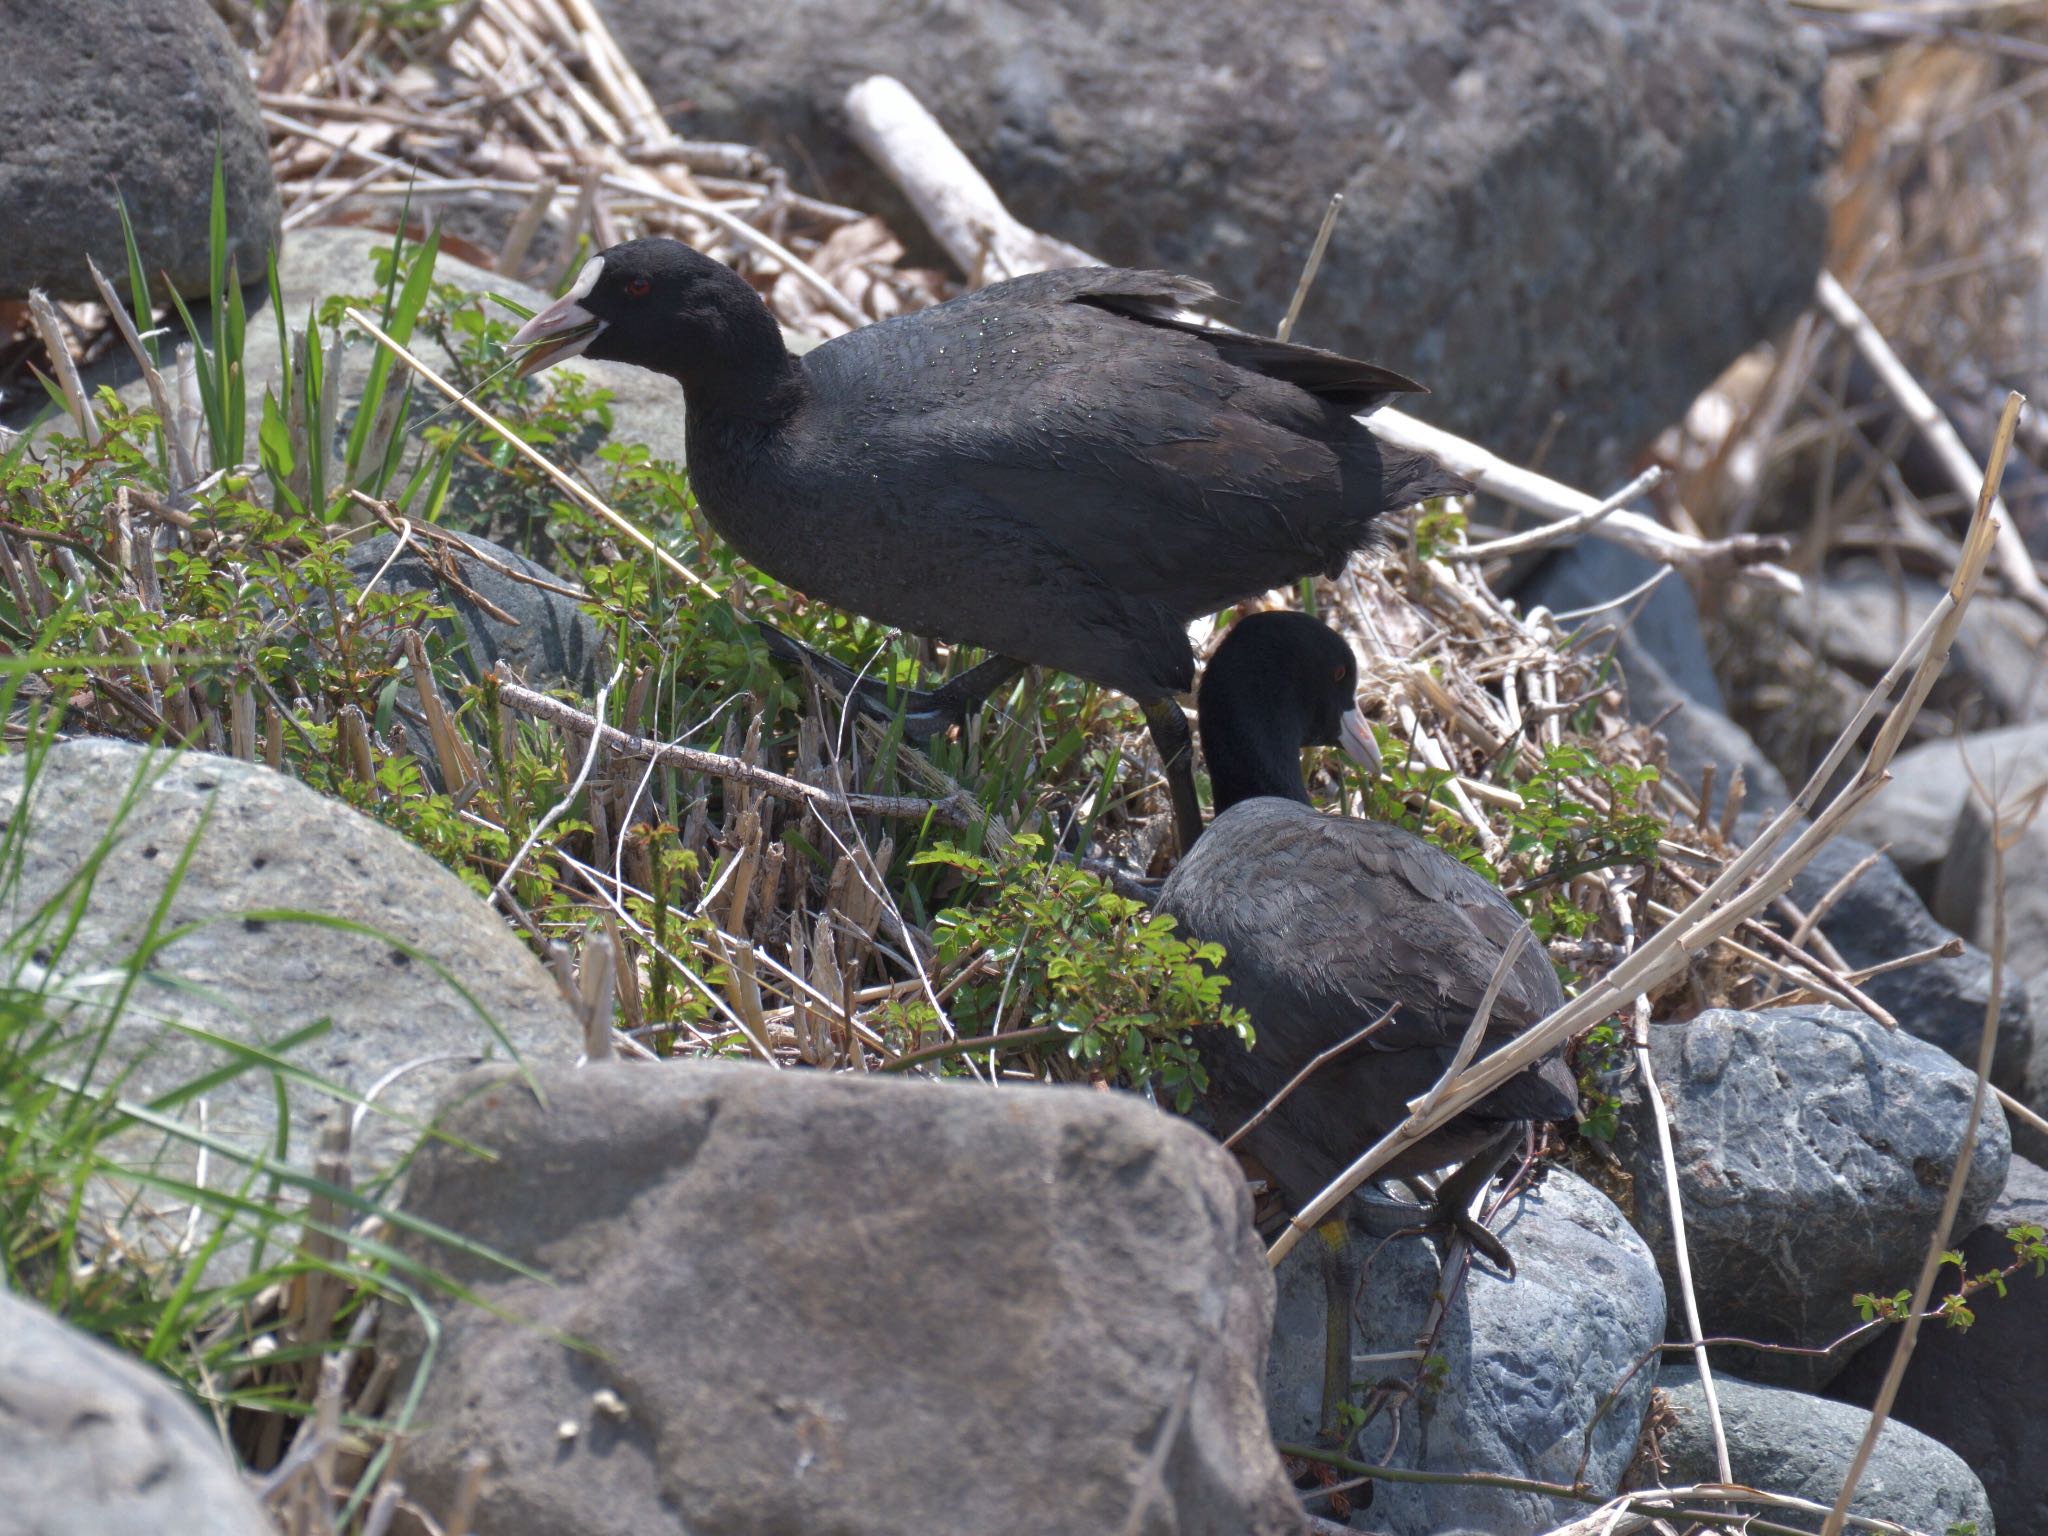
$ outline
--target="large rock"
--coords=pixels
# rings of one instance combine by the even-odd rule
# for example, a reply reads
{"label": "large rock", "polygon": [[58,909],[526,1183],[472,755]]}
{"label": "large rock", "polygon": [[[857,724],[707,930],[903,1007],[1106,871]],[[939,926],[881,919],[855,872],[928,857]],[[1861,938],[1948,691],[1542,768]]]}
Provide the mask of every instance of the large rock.
{"label": "large rock", "polygon": [[[1665,1331],[1665,1292],[1652,1255],[1611,1201],[1577,1176],[1553,1168],[1538,1185],[1514,1198],[1492,1225],[1516,1261],[1512,1281],[1476,1263],[1459,1288],[1434,1349],[1445,1364],[1418,1400],[1399,1407],[1401,1425],[1377,1421],[1362,1432],[1372,1461],[1391,1440],[1393,1465],[1427,1470],[1498,1473],[1570,1484],[1579,1476],[1586,1428],[1604,1407],[1583,1472],[1588,1487],[1614,1491],[1635,1447],[1652,1385],[1649,1371],[1622,1380]],[[1279,1302],[1267,1386],[1275,1438],[1298,1442],[1312,1439],[1320,1419],[1326,1293],[1314,1242],[1291,1253],[1278,1274]],[[1359,1517],[1367,1528],[1400,1536],[1434,1536],[1447,1531],[1539,1531],[1578,1513],[1571,1504],[1506,1489],[1382,1482]],[[1353,1347],[1360,1355],[1414,1350],[1443,1281],[1437,1248],[1425,1237],[1382,1240],[1360,1233],[1350,1241],[1364,1268]],[[1369,1381],[1416,1368],[1381,1362],[1357,1373]]]}
{"label": "large rock", "polygon": [[[1967,942],[1961,955],[1931,960],[1869,978],[1862,989],[1912,1034],[1935,1045],[1974,1070],[1991,987],[1990,958]],[[1891,861],[1880,857],[1842,891],[1819,923],[1820,929],[1851,968],[1864,968],[1944,945],[1958,936],[1935,920]],[[1993,1082],[2028,1103],[2042,1095],[2048,1073],[2048,1054],[2037,1041],[2039,1022],[2032,1017],[2030,988],[2010,965],[2001,985]],[[1810,912],[1875,850],[1849,837],[1837,836],[1796,877],[1790,893],[1801,910]]]}
{"label": "large rock", "polygon": [[[1746,1012],[1715,1010],[1652,1031],[1652,1057],[1672,1121],[1679,1184],[1702,1323],[1707,1334],[1808,1347],[1826,1346],[1857,1325],[1856,1292],[1890,1295],[1912,1284],[1933,1233],[1961,1142],[1975,1077],[1939,1049],[1847,1010],[1812,1006]],[[1676,1294],[1675,1263],[1657,1139],[1639,1080],[1630,1079],[1614,1149],[1634,1181],[1635,1218]],[[1955,1231],[1973,1230],[2004,1185],[2011,1148],[2002,1110],[1988,1103]],[[1715,1353],[1753,1378],[1817,1388],[1847,1361],[1776,1355],[1730,1346]]]}
{"label": "large rock", "polygon": [[206,0],[0,0],[0,208],[6,209],[6,237],[0,240],[0,297],[21,297],[33,286],[70,299],[97,299],[86,265],[88,253],[125,295],[127,260],[118,211],[124,197],[145,269],[183,295],[204,296],[208,289],[211,191],[217,144],[226,182],[229,248],[245,281],[258,280],[279,237],[280,207],[258,105],[239,50]]}
{"label": "large rock", "polygon": [[[423,1255],[494,1306],[444,1308],[440,1346],[397,1474],[428,1508],[445,1508],[473,1448],[490,1461],[476,1527],[504,1536],[833,1532],[836,1536],[1073,1531],[1239,1536],[1300,1531],[1300,1511],[1267,1435],[1259,1384],[1274,1294],[1237,1166],[1202,1134],[1131,1099],[1079,1090],[977,1090],[753,1068],[698,1066],[543,1073],[546,1107],[510,1072],[481,1073],[453,1098],[442,1125],[495,1155],[489,1162],[437,1141],[411,1173],[409,1208],[546,1273],[548,1283],[522,1279],[467,1251]],[[391,1344],[413,1360],[421,1342],[407,1324]]]}
{"label": "large rock", "polygon": [[1330,194],[1349,199],[1299,329],[1302,338],[1412,372],[1438,391],[1428,413],[1512,456],[1529,455],[1563,415],[1545,466],[1568,477],[1603,481],[1689,404],[1730,360],[1809,301],[1822,243],[1820,50],[1766,0],[1565,0],[1522,6],[1491,0],[1285,0],[1259,8],[1255,26],[1232,0],[1176,5],[1170,23],[1136,0],[1077,6],[1026,0],[768,0],[743,8],[706,0],[603,0],[601,8],[661,100],[687,103],[679,117],[691,132],[764,144],[799,143],[833,191],[863,207],[883,207],[888,188],[842,133],[839,111],[846,87],[878,70],[904,78],[1022,218],[1118,264],[1169,267],[1204,277],[1244,304],[1243,324],[1268,330],[1282,314]]}
{"label": "large rock", "polygon": [[0,1288],[0,1531],[28,1536],[272,1536],[273,1526],[248,1490],[211,1427],[187,1399],[154,1371],[66,1324],[31,1302]]}
{"label": "large rock", "polygon": [[[2048,1358],[2048,1296],[2042,1295],[2044,1282],[2028,1268],[2013,1279],[2006,1297],[1987,1289],[1970,1303],[1977,1319],[1966,1331],[1931,1323],[1923,1327],[1893,1408],[1895,1418],[1935,1437],[1964,1460],[1980,1478],[2001,1526],[2009,1533],[2048,1532],[2048,1404],[2044,1404],[2040,1362]],[[1981,1225],[1961,1246],[1970,1275],[2012,1264],[2015,1254],[2007,1230],[2022,1223],[2048,1230],[2048,1171],[2015,1157],[2005,1192]],[[1857,1357],[1829,1388],[1830,1395],[1866,1408],[1872,1403],[1892,1353],[1890,1335]],[[1954,1289],[1955,1271],[1943,1270],[1943,1293]]]}
{"label": "large rock", "polygon": [[[1714,1381],[1735,1482],[1832,1507],[1868,1422],[1867,1412],[1791,1390],[1760,1385],[1717,1372]],[[1975,1536],[1995,1536],[1991,1507],[1971,1466],[1931,1437],[1893,1420],[1884,1427],[1851,1504],[1852,1512],[1937,1536],[1973,1521]],[[1720,1480],[1701,1381],[1690,1365],[1667,1365],[1658,1382],[1676,1421],[1659,1446],[1666,1462],[1665,1487]],[[1731,1506],[1797,1529],[1819,1531],[1821,1516],[1739,1504]],[[2007,1530],[2024,1533],[2039,1527],[2022,1523]]]}
{"label": "large rock", "polygon": [[[0,809],[19,838],[21,860],[6,889],[10,930],[19,934],[44,902],[81,903],[76,931],[45,927],[33,958],[62,986],[105,996],[150,935],[188,930],[151,952],[139,986],[115,1019],[93,1081],[104,1084],[123,1072],[122,1094],[144,1102],[240,1062],[233,1044],[264,1046],[324,1019],[327,1030],[283,1055],[298,1073],[283,1080],[291,1112],[286,1161],[308,1169],[319,1116],[352,1107],[319,1083],[361,1096],[396,1067],[413,1066],[382,1089],[355,1140],[357,1174],[385,1171],[413,1144],[440,1091],[466,1060],[513,1051],[534,1061],[574,1060],[581,1039],[552,978],[473,891],[397,833],[269,768],[205,754],[152,755],[132,743],[86,738],[57,745],[39,763],[24,810],[22,757],[0,759]],[[253,1152],[270,1152],[277,1135],[277,1083],[268,1069],[244,1068],[204,1092],[206,1132]],[[97,1043],[98,1013],[80,1020],[74,1065]],[[173,1143],[170,1158],[189,1175],[192,1149]],[[196,1125],[197,1107],[189,1101],[172,1112]],[[216,1157],[212,1183],[231,1181]]]}
{"label": "large rock", "polygon": [[1892,782],[1853,816],[1847,830],[1868,844],[1889,845],[1890,855],[1923,896],[1933,902],[1940,868],[1947,857],[1963,805],[1973,796],[1972,775],[1994,792],[2024,789],[2034,781],[2041,763],[2048,762],[2048,722],[2040,721],[1970,734],[1962,738],[1926,742],[1897,756],[1889,767]]}

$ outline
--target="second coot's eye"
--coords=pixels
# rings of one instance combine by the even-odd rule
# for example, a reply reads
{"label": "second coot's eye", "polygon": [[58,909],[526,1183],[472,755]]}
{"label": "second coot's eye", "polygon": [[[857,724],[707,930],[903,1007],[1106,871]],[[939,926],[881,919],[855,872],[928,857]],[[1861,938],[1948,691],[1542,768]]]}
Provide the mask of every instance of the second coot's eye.
{"label": "second coot's eye", "polygon": [[640,298],[645,297],[651,290],[650,280],[644,276],[636,276],[627,279],[624,286],[625,291],[629,297]]}

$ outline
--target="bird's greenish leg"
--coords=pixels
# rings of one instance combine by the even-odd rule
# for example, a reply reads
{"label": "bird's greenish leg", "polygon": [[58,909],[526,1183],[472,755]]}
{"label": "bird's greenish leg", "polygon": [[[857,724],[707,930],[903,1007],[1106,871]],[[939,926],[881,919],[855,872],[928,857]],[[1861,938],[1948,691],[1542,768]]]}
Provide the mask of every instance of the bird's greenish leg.
{"label": "bird's greenish leg", "polygon": [[1172,698],[1141,703],[1145,718],[1165,772],[1171,800],[1178,853],[1184,856],[1200,835],[1202,824],[1194,777],[1192,733],[1185,714]]}
{"label": "bird's greenish leg", "polygon": [[837,690],[852,708],[885,725],[899,715],[904,719],[904,737],[922,747],[951,728],[963,728],[994,691],[1018,675],[1027,664],[1004,657],[991,657],[934,690],[892,689],[877,678],[864,676],[760,619],[755,622],[772,655],[811,670]]}
{"label": "bird's greenish leg", "polygon": [[1321,1432],[1341,1445],[1344,1433],[1340,1410],[1349,1401],[1351,1361],[1350,1308],[1352,1290],[1348,1225],[1341,1217],[1328,1220],[1318,1227],[1320,1265],[1326,1294],[1326,1346],[1320,1421]]}
{"label": "bird's greenish leg", "polygon": [[1444,1178],[1438,1186],[1434,1202],[1436,1222],[1464,1235],[1477,1252],[1512,1278],[1516,1270],[1511,1255],[1498,1238],[1470,1213],[1472,1204],[1510,1157],[1524,1133],[1520,1125],[1511,1127]]}

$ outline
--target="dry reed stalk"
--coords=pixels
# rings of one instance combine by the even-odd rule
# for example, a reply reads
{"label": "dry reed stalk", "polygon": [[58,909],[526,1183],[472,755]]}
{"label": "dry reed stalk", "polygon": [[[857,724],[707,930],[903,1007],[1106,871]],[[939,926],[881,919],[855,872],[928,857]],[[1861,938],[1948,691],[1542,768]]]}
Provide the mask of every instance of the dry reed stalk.
{"label": "dry reed stalk", "polygon": [[[1946,1186],[1942,1207],[1912,1293],[1912,1300],[1837,1499],[1822,1527],[1821,1536],[1840,1536],[1846,1514],[1896,1399],[1947,1252],[1963,1238],[1954,1229],[1975,1151],[1990,1086],[2000,1020],[2007,941],[2005,855],[2041,812],[2043,785],[2020,799],[2015,807],[1998,803],[1963,760],[1974,790],[1991,812],[1992,916],[1988,994],[1978,1048],[1972,1097],[1960,1146]],[[2001,457],[2010,432],[2003,430],[1993,458]]]}
{"label": "dry reed stalk", "polygon": [[[1817,284],[1817,301],[1845,331],[1935,453],[1959,492],[1973,496],[1985,476],[1951,423],[1834,274],[1823,269]],[[2044,615],[2048,615],[2048,591],[2002,499],[1994,498],[1992,513],[1997,523],[1999,569],[2019,597]]]}
{"label": "dry reed stalk", "polygon": [[80,378],[64,328],[56,308],[40,289],[31,289],[28,299],[30,319],[57,374],[57,380],[69,414],[80,435],[87,444],[96,444],[100,437],[98,422]]}

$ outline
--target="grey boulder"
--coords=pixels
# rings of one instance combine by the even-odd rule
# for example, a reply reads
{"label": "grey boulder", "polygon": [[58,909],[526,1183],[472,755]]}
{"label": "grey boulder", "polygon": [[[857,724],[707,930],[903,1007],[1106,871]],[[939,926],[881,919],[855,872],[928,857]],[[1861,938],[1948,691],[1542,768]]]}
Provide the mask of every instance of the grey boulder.
{"label": "grey boulder", "polygon": [[0,1288],[0,1531],[20,1536],[272,1536],[273,1528],[205,1419],[171,1383],[129,1357],[64,1323],[34,1303]]}
{"label": "grey boulder", "polygon": [[[1274,1295],[1240,1172],[1201,1132],[1129,1098],[1075,1089],[974,1089],[738,1066],[622,1067],[540,1074],[546,1107],[509,1071],[481,1072],[457,1089],[440,1124],[494,1155],[489,1162],[439,1141],[424,1149],[410,1176],[408,1208],[546,1273],[547,1283],[523,1279],[469,1252],[420,1253],[497,1308],[444,1307],[439,1350],[396,1472],[427,1508],[445,1508],[473,1449],[489,1461],[476,1526],[502,1536],[835,1532],[835,1536],[1133,1531],[1231,1536],[1300,1531],[1300,1510],[1267,1435],[1259,1384]],[[417,1362],[423,1339],[408,1323],[385,1342]]]}
{"label": "grey boulder", "polygon": [[[1678,1180],[1703,1327],[1707,1334],[1812,1348],[1831,1344],[1857,1326],[1856,1292],[1889,1295],[1912,1284],[1937,1222],[1949,1176],[1959,1154],[1975,1077],[1934,1046],[1845,1009],[1811,1006],[1745,1012],[1717,1010],[1652,1029],[1652,1058],[1672,1121]],[[1627,1084],[1615,1150],[1633,1181],[1637,1223],[1676,1295],[1675,1261],[1658,1142],[1639,1078]],[[1955,1230],[1973,1230],[2004,1186],[2011,1149],[2004,1114],[1988,1102]],[[1846,1363],[1725,1346],[1715,1356],[1764,1381],[1815,1389]]]}
{"label": "grey boulder", "polygon": [[1377,0],[1281,0],[1248,13],[1231,0],[1176,5],[1170,25],[1137,0],[1071,7],[1016,0],[770,0],[740,8],[710,0],[603,0],[601,8],[660,99],[687,103],[679,119],[695,135],[801,146],[833,194],[915,225],[842,131],[846,87],[877,71],[903,77],[1022,219],[1114,263],[1189,271],[1243,303],[1242,324],[1268,331],[1283,312],[1330,194],[1349,199],[1298,330],[1301,339],[1387,364],[1431,384],[1430,416],[1520,458],[1555,434],[1544,467],[1575,481],[1608,479],[1736,356],[1809,303],[1823,243],[1821,49],[1766,0],[1560,0],[1540,5],[1461,0],[1393,6]]}
{"label": "grey boulder", "polygon": [[[1364,1427],[1361,1448],[1364,1459],[1424,1470],[1497,1473],[1569,1484],[1581,1475],[1597,1491],[1614,1491],[1637,1443],[1652,1384],[1650,1371],[1629,1371],[1664,1336],[1666,1295],[1653,1257],[1614,1203],[1576,1175],[1551,1168],[1537,1185],[1513,1198],[1491,1225],[1516,1260],[1513,1280],[1475,1263],[1457,1292],[1434,1348],[1444,1365],[1415,1401]],[[1324,1354],[1325,1292],[1312,1239],[1283,1261],[1267,1388],[1276,1439],[1307,1442],[1318,1429]],[[1395,1536],[1437,1536],[1446,1531],[1536,1532],[1583,1511],[1568,1502],[1512,1490],[1381,1481],[1358,1518],[1366,1527]],[[1381,1240],[1355,1231],[1350,1239],[1364,1271],[1354,1314],[1354,1351],[1369,1356],[1414,1350],[1444,1278],[1436,1245],[1422,1237]],[[1370,1364],[1354,1374],[1367,1382],[1412,1373],[1417,1361]]]}
{"label": "grey boulder", "polygon": [[[1811,583],[1807,596],[1783,600],[1780,615],[1787,628],[1817,655],[1840,670],[1856,685],[1851,698],[1882,676],[1946,591],[1941,582],[1921,575],[1895,576],[1872,560],[1850,560]],[[2014,599],[1989,594],[1971,602],[1959,627],[1950,663],[1928,696],[1929,711],[1965,719],[1988,704],[1999,721],[2023,721],[2048,708],[2048,620]]]}
{"label": "grey boulder", "polygon": [[209,286],[210,207],[217,144],[225,180],[230,252],[245,283],[258,281],[279,238],[281,211],[258,105],[238,48],[207,0],[0,0],[0,199],[8,232],[0,244],[0,297],[21,297],[34,286],[66,299],[98,299],[85,262],[89,254],[125,295],[127,260],[118,207],[125,198],[145,271],[184,296],[205,296]]}
{"label": "grey boulder", "polygon": [[[399,834],[267,767],[200,753],[154,755],[132,743],[84,738],[56,745],[37,765],[25,798],[23,757],[0,758],[0,815],[22,862],[5,892],[7,930],[25,937],[54,991],[82,999],[70,1061],[82,1069],[107,1015],[104,1008],[152,933],[180,935],[150,952],[135,989],[113,1019],[93,1082],[103,1085],[124,1071],[123,1095],[144,1102],[240,1062],[245,1068],[204,1092],[205,1132],[250,1154],[269,1153],[277,1136],[277,1084],[270,1070],[248,1067],[237,1046],[274,1047],[287,1035],[326,1022],[318,1034],[281,1054],[294,1072],[283,1079],[291,1114],[285,1161],[310,1169],[320,1116],[344,1112],[396,1068],[355,1137],[357,1176],[387,1172],[415,1143],[441,1088],[467,1063],[488,1055],[574,1061],[581,1039],[553,980],[474,891]],[[136,1243],[180,1238],[179,1223],[129,1233]],[[170,1142],[171,1170],[191,1176],[193,1147]],[[173,1113],[195,1127],[199,1105],[189,1100]],[[155,1142],[138,1131],[128,1153],[139,1156]],[[59,934],[75,905],[79,922],[67,940]]]}
{"label": "grey boulder", "polygon": [[1960,738],[1925,742],[1897,756],[1889,768],[1892,782],[1850,819],[1849,832],[1866,843],[1885,846],[1908,880],[1940,911],[1935,892],[1941,866],[1946,859],[1964,803],[1973,796],[1972,775],[1994,791],[2023,789],[2030,784],[2029,769],[2048,760],[2048,721],[2038,721],[1972,733]]}
{"label": "grey boulder", "polygon": [[[2048,1403],[2044,1403],[2040,1364],[2048,1355],[2048,1299],[2041,1294],[2045,1282],[2028,1268],[2015,1275],[2004,1297],[1987,1288],[1970,1302],[1976,1321],[1964,1331],[1932,1322],[1923,1325],[1893,1408],[1895,1419],[1935,1437],[1961,1458],[1980,1479],[2002,1527],[2012,1533],[2048,1531]],[[2011,1264],[2016,1256],[2008,1230],[2021,1223],[2048,1230],[2048,1171],[2016,1156],[2002,1197],[1961,1247],[1971,1276]],[[1858,1356],[1829,1387],[1829,1395],[1866,1408],[1872,1403],[1891,1356],[1892,1334]],[[1955,1271],[1943,1270],[1941,1293],[1954,1290]]]}
{"label": "grey boulder", "polygon": [[[1735,1482],[1832,1507],[1868,1422],[1867,1412],[1789,1389],[1760,1385],[1717,1372],[1714,1381]],[[1958,1524],[1974,1522],[1975,1536],[1995,1536],[1992,1512],[1982,1484],[1961,1457],[1930,1437],[1896,1421],[1886,1423],[1850,1506],[1853,1514],[1897,1522],[1911,1530],[1942,1536]],[[1690,1365],[1666,1365],[1657,1383],[1676,1421],[1659,1445],[1666,1464],[1662,1487],[1720,1481],[1702,1383]],[[1794,1528],[1819,1531],[1822,1516],[1737,1503],[1734,1507]],[[2011,1529],[2023,1532],[2037,1527],[2022,1524]]]}
{"label": "grey boulder", "polygon": [[[1961,955],[1938,958],[1869,978],[1862,986],[1867,995],[1895,1017],[1903,1029],[1974,1068],[1991,989],[1991,957],[1967,942]],[[1942,946],[1958,936],[1935,919],[1890,859],[1879,857],[1838,894],[1818,926],[1851,968],[1863,968]],[[1993,1082],[2028,1103],[2048,1088],[2048,1054],[2037,1041],[2029,988],[2017,969],[2008,965],[2000,987]],[[1876,850],[1848,836],[1832,838],[1795,879],[1790,894],[1802,911],[1811,912]]]}

